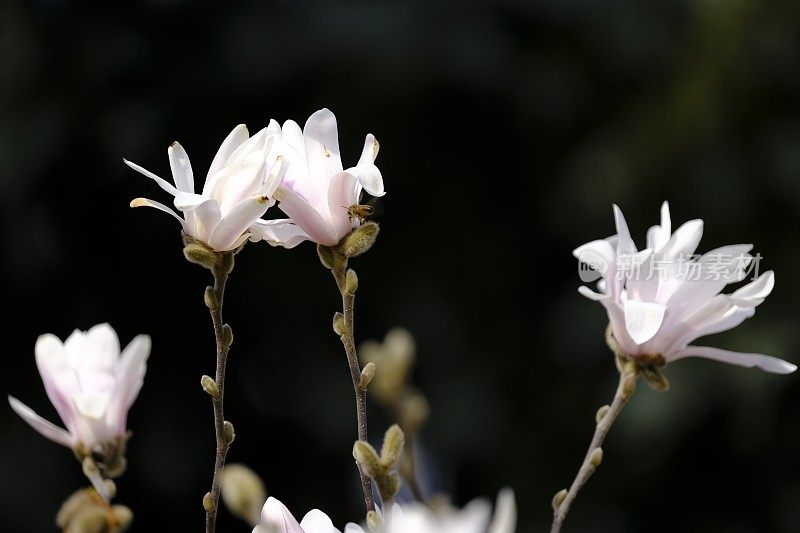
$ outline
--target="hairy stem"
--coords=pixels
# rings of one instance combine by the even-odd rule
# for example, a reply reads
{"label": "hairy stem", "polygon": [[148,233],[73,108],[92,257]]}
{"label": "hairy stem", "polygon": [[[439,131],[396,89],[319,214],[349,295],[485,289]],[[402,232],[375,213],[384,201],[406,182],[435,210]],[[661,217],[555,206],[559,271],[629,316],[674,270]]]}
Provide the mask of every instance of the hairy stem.
{"label": "hairy stem", "polygon": [[210,497],[211,501],[206,503],[206,533],[214,533],[216,526],[217,511],[219,507],[221,484],[221,476],[229,446],[226,436],[223,406],[226,364],[230,346],[224,330],[224,323],[222,319],[222,309],[224,292],[229,270],[224,264],[232,261],[232,252],[227,252],[231,257],[219,261],[212,270],[214,278],[213,294],[216,300],[209,307],[214,329],[216,341],[216,363],[215,382],[218,393],[211,395],[212,399],[216,442],[216,453]]}
{"label": "hairy stem", "polygon": [[[366,391],[359,387],[361,372],[354,341],[354,293],[348,292],[346,284],[347,266],[345,261],[337,261],[332,270],[333,275],[340,292],[342,299],[344,322],[344,331],[340,337],[346,353],[355,394],[356,402],[357,424],[358,439],[368,443],[366,404]],[[365,504],[367,511],[375,510],[374,497],[372,491],[371,481],[361,470],[357,463],[359,472]]]}
{"label": "hairy stem", "polygon": [[597,423],[596,428],[585,458],[572,484],[561,501],[554,500],[554,512],[551,533],[559,533],[562,527],[570,508],[578,493],[594,472],[602,459],[602,445],[611,427],[635,390],[636,380],[638,376],[638,370],[633,362],[629,362],[621,369],[619,383],[612,402],[603,416]]}

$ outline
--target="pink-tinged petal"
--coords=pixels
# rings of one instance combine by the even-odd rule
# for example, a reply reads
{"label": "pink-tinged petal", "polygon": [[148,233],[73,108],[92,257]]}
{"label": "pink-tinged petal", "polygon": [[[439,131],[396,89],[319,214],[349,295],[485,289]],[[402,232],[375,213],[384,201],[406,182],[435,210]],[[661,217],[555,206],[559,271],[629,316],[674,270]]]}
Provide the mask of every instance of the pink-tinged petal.
{"label": "pink-tinged petal", "polygon": [[768,372],[780,374],[788,374],[794,372],[797,367],[793,364],[775,357],[761,354],[751,353],[740,353],[711,347],[695,346],[687,346],[686,348],[670,357],[670,361],[688,357],[700,357],[737,365],[750,368],[757,367]]}
{"label": "pink-tinged petal", "polygon": [[184,230],[187,230],[186,221],[171,209],[163,204],[155,201],[144,198],[136,198],[130,202],[130,208],[143,207],[151,207],[169,214],[179,221]]}
{"label": "pink-tinged petal", "polygon": [[592,290],[585,286],[580,286],[578,289],[578,293],[594,301],[599,301],[608,298],[608,295],[598,293]]}
{"label": "pink-tinged petal", "polygon": [[70,448],[73,447],[74,441],[70,433],[46,420],[38,415],[30,408],[12,396],[8,396],[8,400],[11,408],[33,428],[42,435],[52,441]]}
{"label": "pink-tinged petal", "polygon": [[303,132],[299,125],[294,120],[287,120],[282,127],[282,135],[285,143],[297,153],[305,162],[305,148],[303,136]]}
{"label": "pink-tinged petal", "polygon": [[330,223],[324,219],[322,215],[311,205],[303,198],[292,191],[281,187],[276,190],[276,197],[280,202],[278,206],[294,223],[301,227],[314,242],[328,246],[332,246],[338,244],[339,240]]}
{"label": "pink-tinged petal", "polygon": [[118,434],[124,434],[127,418],[127,413],[140,391],[146,370],[146,364],[151,348],[151,338],[147,335],[138,335],[126,346],[121,355],[116,373],[117,377],[115,387],[110,399],[107,414],[107,422],[112,428],[116,428]]}
{"label": "pink-tinged petal", "polygon": [[67,352],[62,342],[54,334],[44,334],[37,339],[35,347],[35,360],[48,397],[56,409],[60,417],[70,432],[74,432],[75,409],[71,398],[80,391],[78,379],[71,367]]}
{"label": "pink-tinged petal", "polygon": [[317,509],[313,509],[306,514],[300,523],[302,530],[306,533],[341,533],[333,524],[329,517],[324,513]]}
{"label": "pink-tinged petal", "polygon": [[271,142],[271,135],[267,132],[267,128],[263,128],[254,135],[237,147],[237,149],[229,156],[228,161],[229,163],[245,157],[251,152],[264,152],[268,150],[268,147]]}
{"label": "pink-tinged petal", "polygon": [[617,254],[632,254],[637,252],[637,249],[632,239],[626,222],[623,214],[620,208],[614,204],[613,209],[618,240],[617,249]]}
{"label": "pink-tinged petal", "polygon": [[674,258],[683,257],[687,260],[695,251],[702,237],[703,231],[703,221],[699,219],[695,219],[685,223],[678,228],[660,252],[667,256]]}
{"label": "pink-tinged petal", "polygon": [[628,332],[631,338],[635,343],[640,345],[654,337],[659,330],[663,321],[666,310],[666,306],[655,303],[649,303],[632,300],[626,300],[624,303],[625,325]]}
{"label": "pink-tinged petal", "polygon": [[292,248],[304,241],[310,239],[306,232],[299,226],[293,223],[292,219],[285,219],[267,220],[259,219],[251,226],[250,230],[252,234],[251,241],[256,242],[263,240],[272,246],[281,246],[285,248]]}
{"label": "pink-tinged petal", "polygon": [[[261,515],[261,526],[265,526],[270,533],[305,533],[291,513],[280,501],[273,497],[269,497],[263,507]],[[271,532],[269,528],[273,528]]]}
{"label": "pink-tinged petal", "polygon": [[662,247],[669,241],[671,234],[671,220],[668,202],[666,201],[662,203],[661,212],[661,220],[660,225],[653,226],[648,230],[647,237],[647,247],[652,249],[656,253],[660,252]]}
{"label": "pink-tinged petal", "polygon": [[202,193],[205,196],[210,196],[210,192],[214,187],[217,175],[226,165],[232,153],[243,143],[249,138],[249,133],[247,128],[244,124],[240,124],[235,127],[223,141],[210,166]]}
{"label": "pink-tinged petal", "polygon": [[514,533],[516,528],[517,514],[517,509],[514,491],[509,488],[503,488],[498,495],[494,515],[487,533]]}
{"label": "pink-tinged petal", "polygon": [[127,160],[128,159],[123,159],[124,163],[134,170],[154,180],[161,188],[169,193],[174,196],[178,193],[178,189],[168,182],[162,178],[138,165]]}
{"label": "pink-tinged petal", "polygon": [[373,164],[379,149],[379,143],[372,134],[368,134],[366,138],[364,147],[358,163],[355,167],[348,168],[346,172],[353,175],[366,192],[373,196],[379,197],[385,195],[383,180],[380,170]]}
{"label": "pink-tinged petal", "polygon": [[306,122],[303,131],[304,146],[310,177],[315,180],[329,179],[343,170],[339,149],[337,122],[334,114],[326,107],[312,114]]}
{"label": "pink-tinged petal", "polygon": [[573,255],[581,262],[589,266],[594,270],[599,273],[606,282],[606,293],[614,297],[616,297],[620,288],[620,281],[617,276],[616,251],[616,246],[604,239],[589,242],[577,248],[573,251]]}
{"label": "pink-tinged petal", "polygon": [[356,181],[354,176],[345,172],[340,172],[331,179],[330,185],[327,196],[331,223],[338,242],[348,234],[353,229],[354,223],[348,212],[348,208],[353,205],[358,204],[358,198],[355,194],[355,187]]}
{"label": "pink-tinged petal", "polygon": [[731,302],[738,306],[747,307],[754,307],[760,305],[771,292],[774,287],[774,271],[767,271],[755,280],[739,289],[730,295]]}
{"label": "pink-tinged petal", "polygon": [[670,333],[669,344],[659,352],[665,355],[681,350],[690,342],[700,337],[729,330],[755,314],[755,307],[740,307],[733,304],[729,296],[720,294],[710,300],[694,312],[690,314],[672,329]]}
{"label": "pink-tinged petal", "polygon": [[613,335],[622,350],[629,355],[635,355],[639,353],[638,346],[633,340],[627,330],[625,320],[625,314],[621,305],[614,299],[610,297],[599,301],[606,310],[609,318],[609,322],[611,326]]}
{"label": "pink-tinged petal", "polygon": [[194,179],[192,169],[188,155],[182,146],[176,140],[168,149],[168,153],[172,175],[178,190],[184,192],[194,193]]}
{"label": "pink-tinged petal", "polygon": [[268,199],[264,196],[256,195],[241,201],[234,206],[226,216],[224,216],[212,233],[207,243],[212,248],[217,251],[226,251],[232,249],[235,243],[251,225],[265,213],[270,204]]}

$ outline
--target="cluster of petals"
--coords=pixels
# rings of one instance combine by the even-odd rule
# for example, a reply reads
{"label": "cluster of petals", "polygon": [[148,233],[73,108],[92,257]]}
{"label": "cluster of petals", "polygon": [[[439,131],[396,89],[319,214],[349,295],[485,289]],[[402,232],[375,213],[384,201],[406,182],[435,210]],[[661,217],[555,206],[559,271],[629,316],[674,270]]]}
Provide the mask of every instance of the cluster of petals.
{"label": "cluster of petals", "polygon": [[[249,239],[290,248],[306,240],[329,246],[339,243],[360,221],[351,215],[350,208],[359,204],[363,190],[376,197],[384,194],[382,175],[374,163],[380,145],[372,134],[367,135],[360,159],[356,165],[345,170],[340,157],[336,117],[329,109],[321,109],[310,116],[302,129],[290,119],[281,126],[274,120],[251,138],[245,125],[236,126],[222,143],[210,167],[201,193],[196,193],[192,168],[185,150],[176,141],[168,150],[174,185],[155,174],[125,159],[127,165],[150,178],[174,197],[174,205],[181,216],[168,206],[149,199],[137,198],[130,203],[132,207],[148,206],[167,212],[179,220],[184,232],[219,252],[235,249]],[[262,218],[276,200],[280,201],[279,207],[289,218],[271,220]]]}
{"label": "cluster of petals", "polygon": [[720,294],[727,284],[744,281],[752,261],[750,243],[724,246],[698,256],[694,255],[703,233],[703,220],[687,221],[672,233],[669,205],[665,201],[661,209],[661,223],[650,228],[647,233],[647,247],[642,251],[637,250],[622,212],[617,206],[613,206],[617,234],[609,238],[593,241],[577,248],[573,253],[580,261],[594,266],[602,276],[596,292],[583,285],[578,291],[586,297],[600,302],[606,309],[614,338],[624,352],[635,359],[657,356],[665,363],[688,357],[701,357],[747,367],[758,367],[769,372],[788,374],[796,369],[795,365],[771,356],[752,353],[743,353],[689,344],[697,338],[731,329],[755,314],[755,308],[763,302],[774,288],[774,272],[768,271],[729,294]]}
{"label": "cluster of petals", "polygon": [[134,338],[122,352],[116,332],[107,324],[99,324],[86,332],[75,330],[64,343],[53,334],[45,334],[39,337],[35,346],[35,358],[47,395],[61,418],[66,430],[44,419],[16,398],[8,396],[12,409],[42,435],[55,442],[74,449],[81,446],[89,450],[119,438],[125,438],[127,415],[142,386],[150,349],[150,338],[144,334]]}
{"label": "cluster of petals", "polygon": [[[491,503],[483,499],[475,499],[461,509],[445,506],[434,509],[424,504],[416,502],[401,505],[394,503],[390,513],[383,513],[384,524],[380,530],[383,533],[514,533],[516,525],[516,504],[512,489],[504,489],[499,493],[494,516],[492,516]],[[260,524],[254,529],[252,533],[341,533],[326,514],[317,509],[308,512],[299,523],[288,509],[277,499],[270,497],[263,507]],[[367,533],[371,530],[354,523],[347,523],[343,533]]]}

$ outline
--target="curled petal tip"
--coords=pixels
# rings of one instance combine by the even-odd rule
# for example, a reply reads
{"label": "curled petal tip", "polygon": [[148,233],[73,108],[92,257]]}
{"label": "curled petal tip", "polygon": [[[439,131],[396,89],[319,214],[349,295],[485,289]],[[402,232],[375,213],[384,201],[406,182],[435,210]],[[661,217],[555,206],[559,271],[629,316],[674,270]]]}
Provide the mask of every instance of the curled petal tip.
{"label": "curled petal tip", "polygon": [[147,206],[147,200],[143,198],[134,198],[130,203],[130,207],[133,208],[145,206]]}

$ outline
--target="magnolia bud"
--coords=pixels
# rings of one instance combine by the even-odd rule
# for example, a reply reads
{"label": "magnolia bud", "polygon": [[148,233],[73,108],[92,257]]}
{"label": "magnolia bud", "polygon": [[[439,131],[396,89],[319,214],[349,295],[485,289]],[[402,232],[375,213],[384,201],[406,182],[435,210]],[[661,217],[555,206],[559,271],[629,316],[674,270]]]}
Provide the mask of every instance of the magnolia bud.
{"label": "magnolia bud", "polygon": [[197,243],[190,243],[184,247],[183,252],[186,259],[191,262],[209,269],[213,269],[219,258],[217,253],[201,244]]}
{"label": "magnolia bud", "polygon": [[368,477],[374,479],[382,474],[382,469],[378,455],[374,448],[368,443],[362,440],[357,440],[354,444],[353,451],[353,455],[355,459],[360,466],[363,473]]}
{"label": "magnolia bud", "polygon": [[366,520],[367,525],[371,531],[378,531],[382,528],[383,524],[383,520],[381,516],[374,510],[367,511]]}
{"label": "magnolia bud", "polygon": [[235,432],[233,424],[229,421],[225,419],[224,424],[224,434],[226,443],[229,445],[234,441],[235,437]]}
{"label": "magnolia bud", "polygon": [[207,307],[211,310],[215,310],[219,308],[219,302],[213,287],[209,286],[205,290],[204,297],[204,301]]}
{"label": "magnolia bud", "polygon": [[597,410],[595,418],[596,419],[596,423],[598,424],[604,419],[608,412],[611,406],[607,405],[603,405]]}
{"label": "magnolia bud", "polygon": [[223,340],[227,346],[231,346],[234,339],[232,329],[230,325],[226,323],[222,326]]}
{"label": "magnolia bud", "polygon": [[568,489],[563,489],[556,493],[553,498],[551,502],[552,507],[554,511],[557,511],[560,506],[568,494]]}
{"label": "magnolia bud", "polygon": [[380,462],[385,469],[389,469],[396,465],[403,450],[405,437],[403,432],[397,424],[394,424],[386,431],[381,452]]}
{"label": "magnolia bud", "polygon": [[334,253],[331,248],[323,245],[317,245],[317,252],[319,256],[321,263],[328,269],[332,269],[334,265]]}
{"label": "magnolia bud", "polygon": [[243,520],[253,527],[259,523],[261,509],[267,498],[266,489],[261,478],[245,465],[241,464],[231,464],[224,467],[221,480],[221,493],[223,501],[232,514]]}
{"label": "magnolia bud", "polygon": [[670,386],[669,381],[659,368],[653,367],[642,367],[642,374],[647,384],[653,389],[660,392],[665,392],[669,390]]}
{"label": "magnolia bud", "polygon": [[133,514],[130,508],[123,505],[115,505],[111,507],[111,514],[119,529],[116,531],[124,531],[129,527],[133,520]]}
{"label": "magnolia bud", "polygon": [[365,365],[361,372],[359,381],[358,386],[361,391],[366,391],[368,387],[374,376],[375,372],[376,365],[371,362]]}
{"label": "magnolia bud", "polygon": [[396,472],[392,472],[387,475],[382,476],[377,479],[376,482],[382,502],[385,502],[391,500],[397,495],[401,487],[401,482],[400,477]]}
{"label": "magnolia bud", "polygon": [[355,257],[364,253],[372,247],[376,240],[379,230],[379,226],[373,222],[368,222],[355,229],[343,239],[340,245],[340,249],[343,255],[347,258]]}
{"label": "magnolia bud", "polygon": [[335,333],[341,337],[346,332],[344,315],[340,312],[335,312],[333,319],[333,329]]}
{"label": "magnolia bud", "polygon": [[208,514],[214,511],[215,507],[213,498],[210,492],[207,492],[204,496],[202,500],[203,507]]}
{"label": "magnolia bud", "polygon": [[590,456],[589,461],[592,467],[597,468],[602,463],[603,457],[603,452],[602,448],[598,447],[592,451]]}
{"label": "magnolia bud", "polygon": [[221,257],[220,270],[223,275],[227,275],[233,270],[234,264],[234,257],[236,255],[232,252],[222,252]]}
{"label": "magnolia bud", "polygon": [[207,375],[203,375],[201,378],[201,385],[204,391],[210,395],[215,400],[219,398],[219,390],[217,385],[214,379]]}
{"label": "magnolia bud", "polygon": [[352,295],[356,293],[358,286],[358,278],[356,272],[352,269],[348,269],[346,275],[345,289],[346,293]]}

